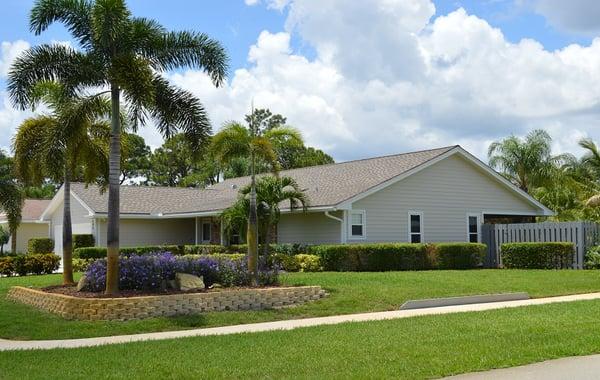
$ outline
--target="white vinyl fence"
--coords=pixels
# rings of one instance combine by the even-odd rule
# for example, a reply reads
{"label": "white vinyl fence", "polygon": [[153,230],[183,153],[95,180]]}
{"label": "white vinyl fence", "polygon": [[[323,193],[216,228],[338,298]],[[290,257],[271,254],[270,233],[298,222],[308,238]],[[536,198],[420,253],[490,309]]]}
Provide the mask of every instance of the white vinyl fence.
{"label": "white vinyl fence", "polygon": [[522,242],[573,242],[575,246],[573,269],[582,269],[586,252],[590,247],[598,244],[600,237],[600,224],[589,222],[577,221],[579,222],[554,222],[511,224],[484,224],[482,227],[482,242],[488,246],[488,253],[485,264],[486,267],[502,267],[500,251],[500,247],[503,243]]}

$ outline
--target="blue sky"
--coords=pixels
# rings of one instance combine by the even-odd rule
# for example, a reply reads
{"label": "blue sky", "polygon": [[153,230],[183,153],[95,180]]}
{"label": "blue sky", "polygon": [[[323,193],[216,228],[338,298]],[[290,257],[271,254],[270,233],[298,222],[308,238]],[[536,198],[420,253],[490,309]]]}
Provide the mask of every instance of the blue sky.
{"label": "blue sky", "polygon": [[[461,143],[481,157],[490,141],[512,133],[522,135],[535,128],[545,128],[555,134],[557,151],[577,149],[572,136],[600,138],[600,117],[593,87],[600,75],[592,65],[583,65],[582,58],[596,57],[593,42],[600,28],[598,1],[587,0],[434,0],[435,14],[428,0],[373,1],[352,3],[335,0],[325,0],[318,6],[312,0],[229,0],[225,1],[161,0],[128,0],[134,15],[154,18],[170,29],[189,29],[205,32],[223,43],[231,58],[230,79],[225,89],[213,91],[199,72],[185,71],[170,75],[169,79],[198,95],[208,108],[216,128],[224,121],[242,116],[251,99],[286,115],[305,135],[308,142],[329,151],[339,160],[435,146],[444,143]],[[60,25],[53,26],[41,36],[33,36],[28,29],[28,14],[33,0],[3,0],[3,11],[0,17],[0,38],[6,67],[18,40],[31,45],[53,41],[69,41],[69,35]],[[12,109],[0,91],[0,147],[8,148],[11,134],[27,114]],[[153,130],[141,131],[153,147],[162,141]],[[371,124],[386,124],[390,127],[373,134]],[[480,53],[489,47],[490,51],[484,58]],[[0,85],[4,87],[4,78],[0,74]],[[514,71],[505,67],[515,63]]]}

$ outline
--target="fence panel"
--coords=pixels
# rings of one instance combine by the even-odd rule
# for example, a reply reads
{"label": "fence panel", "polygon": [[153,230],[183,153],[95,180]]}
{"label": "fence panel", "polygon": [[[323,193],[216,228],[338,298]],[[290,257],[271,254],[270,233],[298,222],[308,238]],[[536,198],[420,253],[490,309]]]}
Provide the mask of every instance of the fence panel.
{"label": "fence panel", "polygon": [[573,265],[573,269],[582,269],[584,264],[585,254],[588,248],[599,243],[600,235],[600,224],[592,222],[553,222],[510,224],[484,224],[482,227],[482,240],[488,247],[488,253],[485,262],[486,267],[502,267],[502,260],[500,252],[500,246],[505,243],[520,242],[572,242],[575,246]]}

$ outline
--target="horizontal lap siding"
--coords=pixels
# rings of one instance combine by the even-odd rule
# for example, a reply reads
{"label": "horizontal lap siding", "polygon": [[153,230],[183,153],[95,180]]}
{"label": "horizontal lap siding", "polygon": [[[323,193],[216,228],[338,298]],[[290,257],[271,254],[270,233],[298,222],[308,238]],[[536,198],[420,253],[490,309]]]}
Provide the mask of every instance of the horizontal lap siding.
{"label": "horizontal lap siding", "polygon": [[450,157],[390,186],[354,203],[352,209],[366,210],[366,220],[367,242],[388,241],[408,241],[408,211],[419,211],[423,212],[424,238],[427,242],[449,241],[467,241],[467,213],[480,214],[484,211],[507,211],[528,213],[536,210],[527,202],[465,159],[455,155]]}
{"label": "horizontal lap siding", "polygon": [[[175,219],[153,220],[131,219],[122,219],[120,223],[120,247],[128,247],[152,245],[162,245],[173,244],[177,245],[190,244],[194,244],[195,238],[195,221],[192,217],[188,219]],[[106,221],[99,221],[98,226],[99,230],[98,243],[99,246],[106,246]]]}
{"label": "horizontal lap siding", "polygon": [[[340,243],[341,239],[341,223],[326,216],[322,212],[308,213],[297,212],[290,214],[282,214],[278,227],[278,243],[320,244],[325,244]],[[343,213],[335,211],[332,215],[341,218]]]}

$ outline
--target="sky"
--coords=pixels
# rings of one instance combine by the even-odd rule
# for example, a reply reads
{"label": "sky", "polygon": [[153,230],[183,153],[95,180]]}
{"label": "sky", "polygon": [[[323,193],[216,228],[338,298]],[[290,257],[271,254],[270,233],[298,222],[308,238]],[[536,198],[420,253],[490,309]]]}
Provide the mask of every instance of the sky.
{"label": "sky", "polygon": [[[600,20],[600,2],[596,0],[386,0],[353,1],[334,0],[128,0],[133,15],[154,18],[170,30],[192,30],[206,33],[222,43],[230,55],[230,70],[225,86],[216,89],[202,71],[188,69],[164,74],[167,79],[197,95],[208,111],[215,132],[227,121],[243,119],[253,101],[256,108],[268,108],[287,117],[289,123],[301,131],[307,144],[321,148],[339,161],[459,144],[484,160],[489,143],[512,134],[522,136],[535,129],[545,129],[552,135],[554,153],[570,152],[581,154],[576,141],[586,136],[600,142]],[[12,137],[19,124],[34,113],[13,108],[6,94],[6,75],[13,60],[27,48],[44,43],[62,43],[72,40],[62,25],[54,25],[40,36],[33,35],[28,29],[28,15],[34,0],[4,0],[0,18],[0,149],[9,150]],[[162,143],[162,137],[150,125],[138,132],[155,148]]]}

